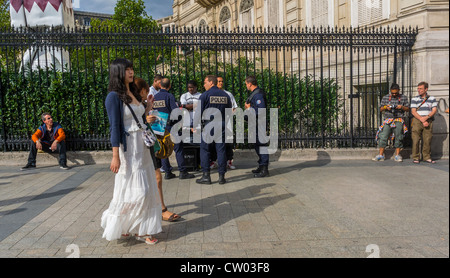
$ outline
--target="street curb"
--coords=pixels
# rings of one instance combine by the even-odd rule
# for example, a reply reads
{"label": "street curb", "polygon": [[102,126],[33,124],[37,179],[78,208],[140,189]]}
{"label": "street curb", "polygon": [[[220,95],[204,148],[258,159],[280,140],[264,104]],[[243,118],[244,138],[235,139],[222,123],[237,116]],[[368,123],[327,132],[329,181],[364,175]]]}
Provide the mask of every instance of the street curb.
{"label": "street curb", "polygon": [[[369,160],[377,154],[377,148],[355,148],[353,149],[299,149],[279,150],[274,154],[270,155],[270,161],[300,161],[323,160]],[[77,152],[67,152],[68,166],[81,165],[110,164],[112,156],[112,151],[81,151]],[[0,153],[0,166],[22,166],[26,164],[29,152],[6,152]],[[257,161],[258,159],[254,150],[235,150],[234,155],[234,161]],[[59,154],[38,153],[37,160],[37,165],[52,165],[57,164]],[[404,149],[401,153],[404,159],[409,159],[411,154],[411,149]],[[390,158],[395,150],[392,149],[386,149],[386,159]],[[176,165],[175,155],[171,154],[170,161],[172,165]],[[433,159],[448,159],[448,155],[444,155]]]}

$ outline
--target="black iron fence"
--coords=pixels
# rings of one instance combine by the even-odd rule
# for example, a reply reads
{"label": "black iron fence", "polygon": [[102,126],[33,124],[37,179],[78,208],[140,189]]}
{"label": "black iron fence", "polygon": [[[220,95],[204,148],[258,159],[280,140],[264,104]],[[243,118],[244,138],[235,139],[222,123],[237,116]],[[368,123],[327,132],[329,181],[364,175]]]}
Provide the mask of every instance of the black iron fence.
{"label": "black iron fence", "polygon": [[108,82],[108,64],[118,56],[133,60],[136,75],[151,83],[154,75],[159,72],[172,80],[172,93],[178,98],[187,91],[186,85],[189,80],[196,80],[202,92],[203,77],[209,74],[224,76],[225,89],[233,93],[239,105],[243,107],[248,94],[244,81],[247,75],[255,75],[261,87],[266,91],[269,107],[279,108],[279,138],[281,148],[340,147],[375,146],[375,135],[382,118],[378,108],[382,97],[389,92],[388,87],[394,82],[400,84],[403,93],[411,98],[414,93],[413,58],[412,49],[417,33],[417,29],[398,29],[306,28],[292,29],[262,28],[226,30],[222,29],[197,29],[181,28],[133,31],[121,29],[76,29],[50,28],[46,29],[0,29],[0,150],[7,151],[28,150],[28,143],[31,135],[41,123],[40,116],[43,111],[50,111],[57,122],[61,123],[66,131],[69,150],[102,150],[110,148],[108,121],[104,105]]}

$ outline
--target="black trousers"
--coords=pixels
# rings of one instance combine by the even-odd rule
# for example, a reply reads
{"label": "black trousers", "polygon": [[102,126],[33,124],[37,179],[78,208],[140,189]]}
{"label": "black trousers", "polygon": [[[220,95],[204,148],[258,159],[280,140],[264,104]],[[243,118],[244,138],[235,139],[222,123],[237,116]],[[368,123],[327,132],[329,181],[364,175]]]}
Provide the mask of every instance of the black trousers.
{"label": "black trousers", "polygon": [[[201,165],[203,172],[209,172],[210,170],[211,153],[210,152],[213,148],[216,152],[219,168],[218,169],[219,174],[224,174],[227,172],[227,168],[226,143],[220,143],[214,142],[210,144],[207,144],[202,136],[200,147],[200,155]],[[225,137],[225,133],[223,130],[222,135],[222,142],[224,142]]]}
{"label": "black trousers", "polygon": [[[226,149],[226,153],[227,161],[229,160],[233,160],[234,154],[233,147],[234,149],[234,144],[232,143],[226,143],[225,145]],[[217,159],[217,153],[214,144],[216,143],[212,143],[210,147],[211,147],[210,149],[211,157],[211,161],[216,161]]]}
{"label": "black trousers", "polygon": [[[57,144],[57,148],[56,152],[60,153],[59,154],[59,165],[66,165],[67,161],[66,152],[66,146],[65,141],[62,141]],[[31,139],[30,147],[30,151],[28,159],[28,164],[35,165],[36,165],[36,161],[37,151],[36,145]],[[50,148],[51,146],[44,143],[41,143],[43,151],[49,153],[54,153]]]}

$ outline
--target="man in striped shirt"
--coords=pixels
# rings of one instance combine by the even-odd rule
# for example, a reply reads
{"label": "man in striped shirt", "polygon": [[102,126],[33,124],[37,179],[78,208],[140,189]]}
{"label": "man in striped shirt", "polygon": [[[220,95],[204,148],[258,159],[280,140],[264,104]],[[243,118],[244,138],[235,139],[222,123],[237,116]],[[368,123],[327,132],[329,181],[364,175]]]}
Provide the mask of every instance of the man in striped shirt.
{"label": "man in striped shirt", "polygon": [[428,96],[428,83],[424,82],[419,83],[417,88],[419,95],[413,98],[411,102],[411,112],[414,117],[411,124],[412,132],[412,158],[414,163],[418,164],[420,161],[419,144],[421,138],[423,142],[422,152],[423,161],[434,164],[436,162],[431,159],[431,151],[432,129],[434,116],[437,112],[437,102],[434,96]]}

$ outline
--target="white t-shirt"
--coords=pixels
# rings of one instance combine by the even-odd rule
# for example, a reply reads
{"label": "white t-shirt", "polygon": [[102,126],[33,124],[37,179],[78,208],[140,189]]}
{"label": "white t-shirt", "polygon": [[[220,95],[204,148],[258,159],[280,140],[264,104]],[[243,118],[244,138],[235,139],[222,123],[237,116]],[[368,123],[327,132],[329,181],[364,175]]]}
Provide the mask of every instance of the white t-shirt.
{"label": "white t-shirt", "polygon": [[[198,92],[193,95],[190,93],[188,92],[182,95],[181,94],[180,101],[181,105],[193,104],[197,103],[201,95],[202,94]],[[191,127],[193,123],[194,115],[193,110],[189,111],[190,119],[186,116],[188,115],[184,115],[184,121],[183,126],[186,127]]]}
{"label": "white t-shirt", "polygon": [[157,90],[152,86],[151,85],[148,96],[147,97],[151,95],[155,96],[158,92],[159,94],[159,90]]}
{"label": "white t-shirt", "polygon": [[233,94],[225,90],[224,90],[229,96],[231,100],[232,104],[232,108],[234,109],[238,108],[238,106],[234,96],[233,95]]}
{"label": "white t-shirt", "polygon": [[[231,100],[232,104],[232,108],[234,109],[238,108],[238,106],[234,96],[229,92],[225,90],[224,90],[229,96]],[[231,121],[230,120],[227,124],[227,128],[230,132],[231,131],[233,130]],[[227,139],[233,139],[233,136],[227,136]],[[230,133],[233,134],[233,132]]]}

